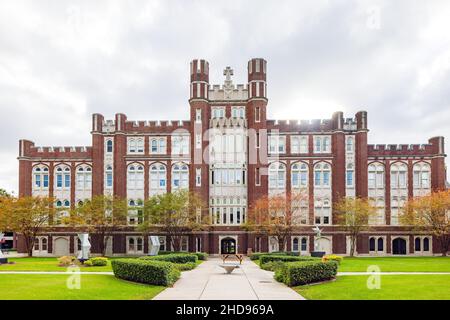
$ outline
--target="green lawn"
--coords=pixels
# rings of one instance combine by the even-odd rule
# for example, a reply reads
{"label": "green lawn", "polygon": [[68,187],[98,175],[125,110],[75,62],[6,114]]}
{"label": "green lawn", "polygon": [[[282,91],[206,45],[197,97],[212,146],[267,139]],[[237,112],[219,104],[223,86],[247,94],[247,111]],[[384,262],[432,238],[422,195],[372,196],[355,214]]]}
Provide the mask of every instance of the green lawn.
{"label": "green lawn", "polygon": [[150,300],[166,287],[140,284],[120,280],[110,275],[92,275],[94,274],[81,275],[81,284],[80,289],[68,289],[66,283],[69,277],[65,275],[28,275],[22,274],[20,275],[0,274],[0,300],[103,300],[110,300],[114,299],[121,300]]}
{"label": "green lawn", "polygon": [[437,300],[441,299],[450,300],[450,275],[412,275],[384,276],[381,277],[381,284],[380,289],[369,290],[367,287],[368,276],[339,276],[336,281],[323,284],[315,285],[294,287],[293,289],[306,298],[314,300],[413,300]]}
{"label": "green lawn", "polygon": [[[68,267],[62,267],[58,266],[58,262],[56,258],[43,258],[34,257],[30,258],[9,258],[8,261],[10,262],[14,262],[14,264],[4,264],[0,265],[0,272],[3,271],[58,271],[65,272]],[[108,261],[108,265],[103,267],[86,267],[80,266],[81,272],[108,272],[112,271],[110,261]]]}
{"label": "green lawn", "polygon": [[450,257],[393,257],[355,258],[345,257],[339,268],[339,272],[366,272],[368,267],[369,266],[374,265],[379,266],[382,272],[450,272]]}

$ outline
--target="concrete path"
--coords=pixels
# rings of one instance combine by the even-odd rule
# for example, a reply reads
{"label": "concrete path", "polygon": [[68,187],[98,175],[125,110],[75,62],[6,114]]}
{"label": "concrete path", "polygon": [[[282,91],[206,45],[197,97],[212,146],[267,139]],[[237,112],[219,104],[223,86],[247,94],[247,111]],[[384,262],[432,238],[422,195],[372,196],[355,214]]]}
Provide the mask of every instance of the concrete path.
{"label": "concrete path", "polygon": [[450,272],[339,272],[338,271],[337,276],[355,276],[374,275],[450,275]]}
{"label": "concrete path", "polygon": [[[226,274],[223,268],[218,265],[222,263],[222,260],[215,258],[210,258],[195,269],[187,272],[183,272],[181,277],[172,288],[168,288],[156,296],[153,300],[303,300],[305,299],[289,287],[277,282],[273,279],[273,273],[261,269],[254,263],[249,260],[245,260],[239,269],[234,270],[232,274]],[[238,263],[233,261],[227,263]]]}

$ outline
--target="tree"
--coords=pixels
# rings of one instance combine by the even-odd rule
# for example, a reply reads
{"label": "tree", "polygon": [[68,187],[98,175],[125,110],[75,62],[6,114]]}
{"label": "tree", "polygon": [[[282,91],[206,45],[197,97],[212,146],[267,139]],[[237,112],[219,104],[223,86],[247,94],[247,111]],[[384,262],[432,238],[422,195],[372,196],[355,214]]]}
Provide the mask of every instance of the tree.
{"label": "tree", "polygon": [[32,257],[34,243],[37,235],[46,227],[56,211],[53,207],[53,199],[49,197],[23,197],[19,198],[7,197],[2,197],[0,203],[0,229],[16,232],[16,233],[24,237],[26,251],[28,256]]}
{"label": "tree", "polygon": [[10,195],[5,189],[1,189],[0,187],[0,197],[4,197],[9,198],[11,197],[11,193]]}
{"label": "tree", "polygon": [[102,195],[98,195],[80,205],[73,209],[67,222],[70,225],[81,231],[94,234],[98,236],[99,250],[105,256],[107,240],[111,237],[113,232],[122,226],[126,225],[127,219],[128,208],[126,199],[115,197]]}
{"label": "tree", "polygon": [[175,251],[180,251],[181,247],[181,240],[183,236],[188,234],[195,230],[201,230],[207,223],[207,218],[203,217],[201,213],[205,206],[201,197],[194,193],[185,190],[175,191],[176,192],[162,194],[153,196],[144,202],[143,221],[137,228],[145,233],[158,229],[164,232],[169,237],[169,244],[173,247]]}
{"label": "tree", "polygon": [[429,230],[436,238],[440,245],[442,256],[446,256],[450,246],[450,190],[433,192],[429,195],[421,197],[415,197],[407,202],[401,215],[400,220],[403,224],[412,226],[419,230]]}
{"label": "tree", "polygon": [[343,226],[350,236],[350,256],[354,256],[357,238],[362,231],[370,229],[369,224],[370,219],[376,215],[376,207],[372,205],[369,199],[365,198],[343,198],[334,206],[337,214],[337,224]]}
{"label": "tree", "polygon": [[[285,250],[288,239],[291,237],[294,227],[301,224],[305,217],[301,212],[301,208],[308,203],[308,194],[302,191],[286,194],[280,194],[263,196],[256,201],[253,209],[249,211],[249,215],[245,226],[246,230],[277,237],[280,252]],[[306,222],[308,219],[308,210],[306,210]]]}

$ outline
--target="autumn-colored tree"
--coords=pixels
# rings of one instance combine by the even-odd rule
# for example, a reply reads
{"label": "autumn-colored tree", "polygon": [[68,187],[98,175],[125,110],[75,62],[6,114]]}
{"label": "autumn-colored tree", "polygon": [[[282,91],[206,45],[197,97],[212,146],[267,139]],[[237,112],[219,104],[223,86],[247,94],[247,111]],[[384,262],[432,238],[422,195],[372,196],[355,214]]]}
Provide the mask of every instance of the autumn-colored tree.
{"label": "autumn-colored tree", "polygon": [[23,237],[25,242],[25,248],[28,256],[32,257],[34,243],[37,235],[46,227],[56,211],[53,207],[53,198],[47,197],[23,197],[19,198],[9,197],[2,197],[0,204],[0,229],[15,232]]}
{"label": "autumn-colored tree", "polygon": [[368,198],[358,198],[348,197],[346,198],[342,198],[335,206],[336,218],[337,224],[343,226],[350,237],[350,256],[354,256],[357,238],[361,232],[370,228],[369,223],[370,219],[376,215],[376,208]]}
{"label": "autumn-colored tree", "polygon": [[253,207],[249,212],[247,220],[244,228],[250,231],[275,237],[277,238],[280,252],[285,250],[288,239],[292,236],[293,227],[300,225],[303,219],[307,219],[307,210],[306,213],[306,218],[302,214],[301,209],[308,200],[308,194],[302,191],[285,194],[267,195],[260,198],[256,201]]}
{"label": "autumn-colored tree", "polygon": [[114,231],[127,224],[127,220],[128,208],[126,199],[115,197],[102,195],[98,195],[77,206],[71,213],[66,223],[81,231],[94,234],[98,236],[99,249],[103,256],[105,255],[107,242]]}
{"label": "autumn-colored tree", "polygon": [[429,195],[421,197],[415,197],[407,202],[401,215],[400,220],[402,224],[412,226],[419,230],[424,231],[428,230],[435,236],[440,246],[442,255],[446,256],[450,246],[450,190],[433,192]]}
{"label": "autumn-colored tree", "polygon": [[170,244],[176,252],[181,250],[181,242],[182,236],[186,235],[195,230],[201,230],[208,222],[207,218],[202,217],[201,211],[205,206],[201,197],[194,193],[184,190],[179,190],[171,193],[167,193],[153,196],[144,203],[143,215],[144,215],[143,221],[137,228],[145,233],[158,229],[162,231],[168,236]]}

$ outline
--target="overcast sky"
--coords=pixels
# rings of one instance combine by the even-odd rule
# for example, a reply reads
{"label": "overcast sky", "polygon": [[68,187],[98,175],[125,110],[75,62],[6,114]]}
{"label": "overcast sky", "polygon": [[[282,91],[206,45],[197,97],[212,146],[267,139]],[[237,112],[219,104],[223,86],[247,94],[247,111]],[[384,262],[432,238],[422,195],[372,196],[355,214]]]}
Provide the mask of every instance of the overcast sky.
{"label": "overcast sky", "polygon": [[223,68],[230,65],[234,70],[234,83],[246,83],[246,62],[253,57],[264,57],[268,62],[268,112],[271,119],[296,119],[329,118],[334,111],[343,110],[346,118],[361,110],[367,110],[370,130],[368,143],[426,143],[431,136],[443,135],[450,151],[450,1],[387,0],[383,1],[317,1],[185,1],[34,1],[0,1],[0,188],[18,192],[18,139],[27,138],[42,146],[90,145],[91,113],[101,113],[111,120],[117,112],[126,113],[131,120],[188,119],[189,77],[189,61],[194,58],[206,58],[210,63],[210,83],[223,83]]}

